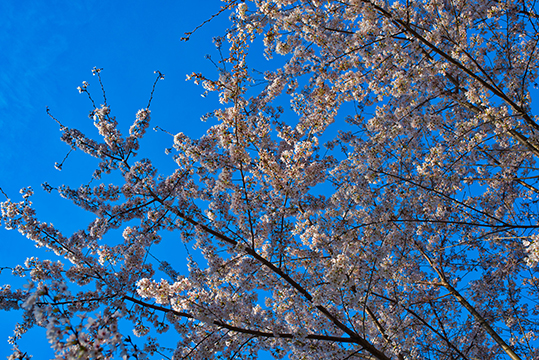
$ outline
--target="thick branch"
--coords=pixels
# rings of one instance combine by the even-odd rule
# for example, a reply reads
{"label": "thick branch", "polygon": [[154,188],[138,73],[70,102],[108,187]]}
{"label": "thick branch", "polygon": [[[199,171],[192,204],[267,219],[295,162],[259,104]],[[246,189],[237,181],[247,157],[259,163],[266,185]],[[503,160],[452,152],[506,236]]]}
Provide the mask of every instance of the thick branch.
{"label": "thick branch", "polygon": [[[391,359],[369,342],[350,329],[332,314],[322,305],[314,305],[318,310],[337,327],[350,336],[352,342],[359,344],[375,357],[380,360],[387,360]],[[309,292],[282,270],[266,259],[258,254],[254,249],[245,246],[244,251],[281,278],[307,299],[311,303],[313,303],[313,297]],[[148,187],[149,194],[158,202],[182,219],[221,240],[237,248],[239,242],[210,228],[209,227],[194,220],[177,209],[168,205]]]}
{"label": "thick branch", "polygon": [[[260,337],[271,338],[275,338],[298,339],[298,337],[292,334],[284,333],[266,332],[257,330],[247,329],[231,325],[219,320],[214,320],[210,322],[212,324],[228,330]],[[191,319],[195,319],[195,317],[189,313],[176,311],[172,309],[153,304],[146,303],[130,296],[124,295],[123,298],[139,305],[145,307],[160,311],[167,313],[171,313],[177,316]],[[361,345],[357,338],[330,336],[314,334],[305,335],[305,339],[327,341],[333,342],[357,344]]]}
{"label": "thick branch", "polygon": [[382,7],[366,0],[362,1],[368,4],[378,11],[379,13],[398,26],[411,36],[425,45],[447,61],[466,73],[471,77],[507,103],[515,111],[535,130],[539,130],[539,125],[528,115],[526,111],[507,96],[506,94],[499,90],[495,84],[490,84],[461,63],[443,51],[426,39],[409,25],[400,19],[397,18],[391,13]]}
{"label": "thick branch", "polygon": [[420,245],[416,243],[416,246],[432,268],[437,274],[441,281],[441,285],[447,289],[457,300],[464,308],[466,308],[481,326],[505,352],[513,360],[522,360],[513,350],[497,333],[481,315],[447,280],[442,271],[436,267],[436,266],[427,254],[423,250]]}

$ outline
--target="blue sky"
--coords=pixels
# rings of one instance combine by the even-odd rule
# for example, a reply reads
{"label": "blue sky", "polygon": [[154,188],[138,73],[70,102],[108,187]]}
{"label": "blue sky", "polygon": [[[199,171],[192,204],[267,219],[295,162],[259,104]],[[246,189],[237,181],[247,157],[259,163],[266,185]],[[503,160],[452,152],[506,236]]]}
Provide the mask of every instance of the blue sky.
{"label": "blue sky", "polygon": [[[0,114],[0,188],[16,200],[21,187],[32,186],[35,191],[34,204],[42,220],[54,223],[68,234],[93,218],[54,195],[43,192],[40,185],[46,181],[55,186],[66,183],[75,186],[90,180],[92,159],[78,151],[71,154],[62,172],[56,170],[53,163],[62,161],[69,149],[59,138],[58,126],[45,112],[46,106],[66,126],[79,128],[95,136],[91,120],[87,116],[92,104],[75,89],[85,80],[90,82],[89,89],[98,103],[100,92],[96,77],[92,78],[91,69],[95,66],[105,69],[102,74],[111,108],[125,133],[134,119],[136,111],[146,106],[155,76],[153,70],[161,70],[167,78],[158,84],[152,106],[152,126],[158,125],[174,134],[181,131],[194,136],[202,134],[210,124],[199,122],[200,116],[219,105],[215,97],[201,98],[202,89],[185,80],[186,74],[200,71],[214,76],[217,69],[203,56],[208,53],[218,57],[212,42],[212,36],[223,35],[227,25],[228,14],[215,19],[196,33],[189,42],[180,42],[180,38],[219,10],[220,1],[129,1],[5,0],[0,2]],[[13,267],[31,256],[51,256],[36,249],[31,242],[17,233],[1,228],[0,267]],[[0,312],[0,359],[9,354],[11,347],[7,342],[20,312]],[[49,358],[52,354],[42,333],[34,332],[20,343],[38,358]],[[163,133],[150,132],[145,140],[162,164],[171,164],[164,154],[172,139]],[[9,270],[0,273],[0,285],[12,281]]]}

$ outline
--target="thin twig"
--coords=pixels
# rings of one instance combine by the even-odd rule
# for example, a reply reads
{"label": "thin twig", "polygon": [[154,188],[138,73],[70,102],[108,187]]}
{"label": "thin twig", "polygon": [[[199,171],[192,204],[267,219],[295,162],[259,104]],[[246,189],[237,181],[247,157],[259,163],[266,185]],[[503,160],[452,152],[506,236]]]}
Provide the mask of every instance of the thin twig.
{"label": "thin twig", "polygon": [[153,72],[157,74],[158,74],[156,79],[153,84],[152,89],[150,96],[149,103],[148,101],[147,109],[149,109],[152,101],[156,85],[159,80],[164,80],[164,74],[157,70]]}

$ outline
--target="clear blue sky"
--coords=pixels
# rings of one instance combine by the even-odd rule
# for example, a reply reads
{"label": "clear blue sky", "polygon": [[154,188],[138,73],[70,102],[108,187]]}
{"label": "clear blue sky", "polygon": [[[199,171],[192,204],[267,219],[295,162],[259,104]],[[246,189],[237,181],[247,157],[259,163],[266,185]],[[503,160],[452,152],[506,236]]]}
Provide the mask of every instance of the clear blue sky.
{"label": "clear blue sky", "polygon": [[[78,151],[69,156],[62,172],[55,170],[54,163],[63,159],[69,149],[61,140],[57,124],[46,115],[46,105],[64,125],[92,132],[92,121],[86,117],[91,107],[86,97],[76,90],[83,80],[89,81],[94,98],[98,101],[100,93],[96,77],[92,78],[91,69],[96,66],[104,69],[103,78],[112,110],[125,133],[134,119],[136,111],[146,106],[155,76],[153,70],[161,70],[167,78],[158,84],[152,107],[152,126],[158,125],[173,133],[181,131],[191,135],[202,134],[209,124],[200,122],[200,116],[218,105],[215,97],[201,98],[202,89],[185,80],[186,74],[193,72],[216,74],[216,68],[203,56],[208,53],[217,56],[211,37],[224,34],[229,15],[220,16],[197,32],[189,42],[180,42],[180,38],[219,10],[220,1],[164,1],[4,0],[0,3],[0,112],[0,187],[16,200],[21,187],[32,186],[36,193],[34,204],[42,219],[55,224],[69,235],[78,226],[84,226],[92,217],[74,208],[55,194],[46,194],[40,187],[45,180],[54,186],[65,184],[76,186],[89,180],[92,170],[86,166],[93,163],[89,157]],[[17,233],[1,228],[0,267],[13,267],[29,256],[46,257],[46,253],[36,250],[31,242]],[[13,327],[21,312],[0,313],[0,359],[11,353],[7,337],[13,334]],[[20,343],[37,358],[49,358],[52,354],[42,333],[34,332]],[[167,161],[163,150],[171,145],[171,139],[163,133],[150,132],[146,142],[151,143],[157,157]],[[0,284],[12,281],[9,270],[0,273]]]}

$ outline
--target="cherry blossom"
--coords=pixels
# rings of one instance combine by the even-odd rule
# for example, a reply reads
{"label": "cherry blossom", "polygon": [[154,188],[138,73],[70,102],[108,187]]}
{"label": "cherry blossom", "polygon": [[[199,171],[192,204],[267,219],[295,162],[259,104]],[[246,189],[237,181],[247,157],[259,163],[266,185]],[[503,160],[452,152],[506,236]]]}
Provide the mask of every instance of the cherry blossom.
{"label": "cherry blossom", "polygon": [[[183,128],[174,129],[164,146],[175,168],[166,175],[143,152],[140,142],[156,115],[149,110],[156,86],[165,76],[157,70],[148,105],[137,112],[126,136],[118,128],[129,121],[116,118],[105,96],[101,69],[93,68],[103,93],[103,104],[95,103],[87,82],[77,89],[93,104],[89,115],[100,135],[95,140],[51,117],[60,125],[63,142],[99,160],[91,183],[80,186],[45,186],[96,217],[71,235],[40,219],[32,205],[33,190],[21,189],[21,199],[9,198],[1,204],[3,227],[17,230],[40,247],[52,250],[61,260],[30,258],[12,273],[29,278],[29,288],[12,290],[13,285],[0,286],[0,304],[3,310],[22,309],[23,316],[12,338],[14,359],[27,357],[17,342],[33,326],[43,327],[58,358],[166,357],[176,359],[256,358],[263,350],[277,358],[304,359],[538,359],[539,293],[537,270],[539,262],[537,165],[539,125],[531,101],[539,63],[537,54],[539,19],[533,2],[348,0],[344,1],[225,1],[219,13],[229,13],[231,24],[224,37],[213,38],[221,59],[214,74],[189,74],[188,79],[201,85],[201,93],[217,92],[220,100],[213,111],[201,117],[215,119],[201,138],[191,138]],[[267,65],[250,63],[257,44],[263,46]],[[173,349],[160,342],[159,333],[174,333]],[[155,248],[166,249],[167,257],[153,255]],[[174,245],[163,235],[170,232],[176,236]],[[178,260],[180,246],[185,248],[186,258]]]}

